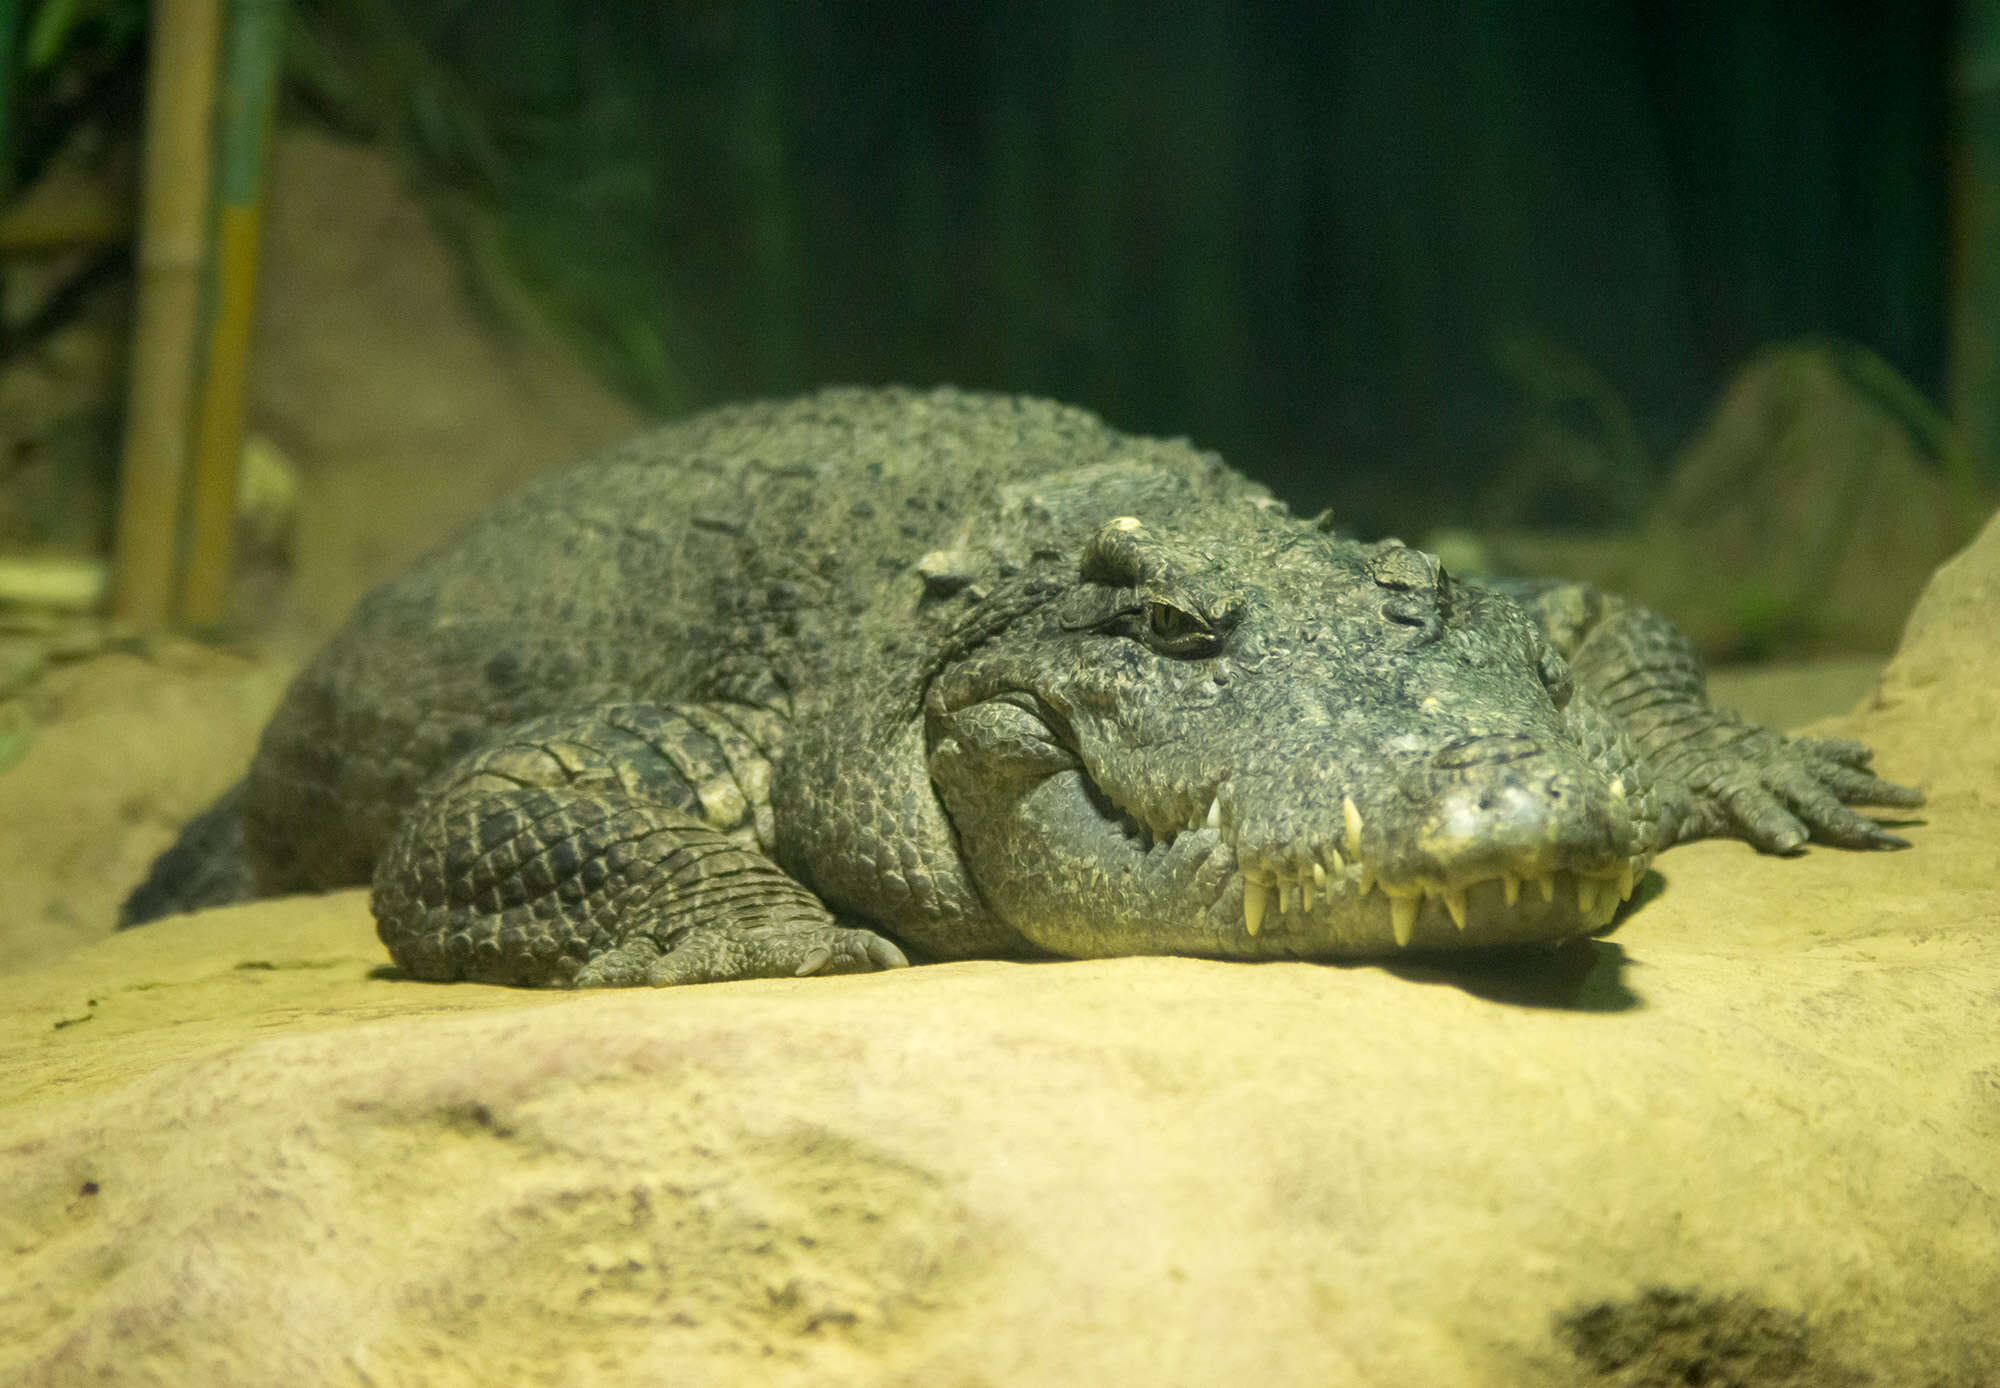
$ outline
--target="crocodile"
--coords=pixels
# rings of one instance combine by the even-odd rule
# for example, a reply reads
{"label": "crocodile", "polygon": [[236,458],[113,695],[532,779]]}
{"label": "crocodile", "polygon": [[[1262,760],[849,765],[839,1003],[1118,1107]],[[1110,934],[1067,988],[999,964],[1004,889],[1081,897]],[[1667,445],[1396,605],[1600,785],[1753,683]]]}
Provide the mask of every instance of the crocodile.
{"label": "crocodile", "polygon": [[1347,538],[1186,441],[1130,437],[1072,405],[950,389],[836,388],[788,401],[731,405],[670,425],[531,485],[372,594],[288,689],[242,782],[184,832],[126,904],[123,924],[221,901],[370,883],[379,936],[406,975],[521,985],[634,985],[863,971],[967,957],[1180,954],[1235,959],[1335,959],[1558,942],[1607,927],[1659,851],[1688,838],[1733,834],[1781,855],[1812,841],[1865,850],[1906,844],[1851,805],[1916,806],[1921,793],[1876,777],[1861,743],[1780,735],[1710,705],[1694,649],[1661,615],[1580,583],[1459,578],[1419,548]]}

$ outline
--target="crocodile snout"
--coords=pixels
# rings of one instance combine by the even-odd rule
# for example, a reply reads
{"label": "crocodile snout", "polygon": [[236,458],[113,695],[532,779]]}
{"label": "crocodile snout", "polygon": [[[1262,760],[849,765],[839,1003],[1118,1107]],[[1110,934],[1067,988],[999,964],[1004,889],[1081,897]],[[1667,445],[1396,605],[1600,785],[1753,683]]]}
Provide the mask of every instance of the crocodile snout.
{"label": "crocodile snout", "polygon": [[1634,826],[1619,787],[1592,773],[1558,769],[1538,757],[1465,768],[1488,773],[1453,777],[1432,791],[1410,846],[1409,872],[1453,882],[1507,873],[1530,878],[1562,869],[1595,870],[1634,851]]}

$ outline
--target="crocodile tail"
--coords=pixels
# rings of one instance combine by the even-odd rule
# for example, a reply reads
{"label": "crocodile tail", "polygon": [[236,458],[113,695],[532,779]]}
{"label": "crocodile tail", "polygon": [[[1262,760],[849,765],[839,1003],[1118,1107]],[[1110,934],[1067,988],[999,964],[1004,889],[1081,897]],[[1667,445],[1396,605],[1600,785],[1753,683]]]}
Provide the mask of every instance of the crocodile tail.
{"label": "crocodile tail", "polygon": [[118,925],[121,930],[168,915],[250,899],[256,894],[245,848],[242,808],[244,786],[241,781],[185,826],[178,839],[155,860],[146,879],[127,896],[120,910]]}

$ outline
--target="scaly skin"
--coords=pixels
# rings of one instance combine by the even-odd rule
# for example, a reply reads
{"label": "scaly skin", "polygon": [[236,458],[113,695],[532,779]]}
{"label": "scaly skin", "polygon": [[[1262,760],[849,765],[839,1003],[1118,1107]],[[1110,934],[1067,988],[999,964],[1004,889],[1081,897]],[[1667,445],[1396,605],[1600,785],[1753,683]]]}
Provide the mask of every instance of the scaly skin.
{"label": "scaly skin", "polygon": [[[918,957],[1146,953],[1331,958],[1558,940],[1605,925],[1658,851],[1688,837],[1736,833],[1773,852],[1815,839],[1856,848],[1901,845],[1847,803],[1915,805],[1921,797],[1869,774],[1865,747],[1781,737],[1709,707],[1688,644],[1659,616],[1574,584],[1462,582],[1400,543],[1356,544],[1292,516],[1262,489],[1186,443],[1129,438],[1064,405],[956,392],[834,390],[793,402],[725,408],[655,433],[530,489],[375,594],[296,682],[271,724],[245,783],[128,904],[128,922],[253,886],[260,895],[372,881],[380,933],[398,964],[417,977],[536,984],[670,983],[892,967]],[[202,845],[239,842],[242,862],[191,870]]]}

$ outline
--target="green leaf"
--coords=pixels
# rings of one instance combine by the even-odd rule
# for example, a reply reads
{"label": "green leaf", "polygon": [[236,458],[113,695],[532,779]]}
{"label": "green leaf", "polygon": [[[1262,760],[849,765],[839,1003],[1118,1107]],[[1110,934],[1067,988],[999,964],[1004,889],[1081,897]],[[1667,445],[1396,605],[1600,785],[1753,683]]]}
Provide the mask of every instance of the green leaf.
{"label": "green leaf", "polygon": [[92,17],[92,11],[98,7],[94,0],[48,0],[36,12],[29,31],[24,58],[26,70],[37,74],[51,68],[64,53],[75,30]]}

